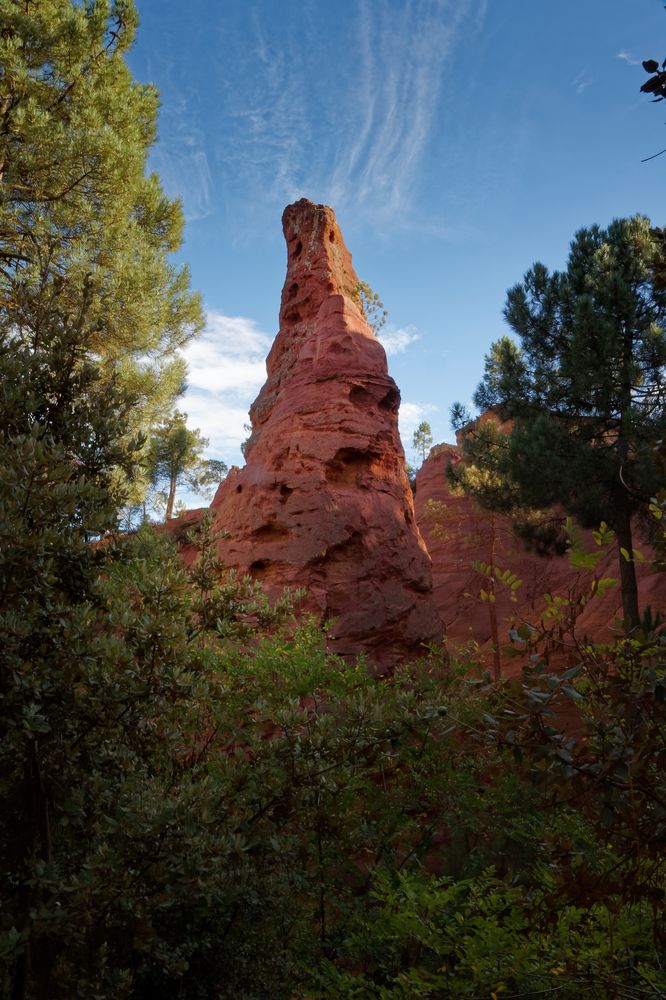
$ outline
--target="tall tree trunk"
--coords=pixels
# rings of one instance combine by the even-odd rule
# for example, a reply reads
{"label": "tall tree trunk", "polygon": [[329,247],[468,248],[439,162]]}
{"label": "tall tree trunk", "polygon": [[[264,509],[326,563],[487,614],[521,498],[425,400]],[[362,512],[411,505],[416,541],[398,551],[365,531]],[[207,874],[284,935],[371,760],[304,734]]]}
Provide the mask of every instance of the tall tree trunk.
{"label": "tall tree trunk", "polygon": [[[38,743],[35,739],[31,747],[29,759],[25,763],[24,776],[26,827],[24,831],[23,848],[25,858],[38,858],[48,865],[52,863],[52,847],[50,813],[48,792],[45,787],[40,764]],[[21,955],[17,959],[14,970],[11,995],[11,1000],[22,1000],[30,994],[38,1000],[48,1000],[52,997],[51,974],[55,958],[51,942],[46,935],[35,934],[33,929]],[[34,890],[24,883],[21,888],[22,902],[21,906],[26,924],[30,926],[30,909],[38,909],[43,899],[35,895]]]}
{"label": "tall tree trunk", "polygon": [[[637,581],[633,553],[633,546],[631,520],[629,508],[625,496],[621,496],[616,515],[615,526],[620,574],[623,615],[631,630],[637,628],[640,624]],[[621,550],[627,552],[627,559]]]}
{"label": "tall tree trunk", "polygon": [[640,623],[637,582],[634,562],[631,520],[631,504],[623,476],[630,451],[632,387],[632,363],[634,348],[633,333],[626,329],[624,336],[622,360],[622,402],[620,426],[617,443],[618,477],[613,498],[615,509],[615,525],[620,571],[621,588],[624,618],[631,631],[639,627]]}
{"label": "tall tree trunk", "polygon": [[165,520],[170,520],[173,516],[173,511],[174,507],[177,483],[175,476],[171,476],[169,484],[169,490],[166,511]]}
{"label": "tall tree trunk", "polygon": [[490,520],[489,559],[488,590],[488,602],[493,654],[494,678],[497,683],[501,677],[501,657],[496,606],[495,550],[496,544],[496,520],[495,515],[491,513]]}
{"label": "tall tree trunk", "polygon": [[[3,141],[9,130],[9,115],[12,99],[12,94],[6,94],[0,101],[0,117],[2,120],[2,126],[0,129],[0,134],[3,138]],[[0,184],[3,184],[6,164],[6,154],[0,153]]]}

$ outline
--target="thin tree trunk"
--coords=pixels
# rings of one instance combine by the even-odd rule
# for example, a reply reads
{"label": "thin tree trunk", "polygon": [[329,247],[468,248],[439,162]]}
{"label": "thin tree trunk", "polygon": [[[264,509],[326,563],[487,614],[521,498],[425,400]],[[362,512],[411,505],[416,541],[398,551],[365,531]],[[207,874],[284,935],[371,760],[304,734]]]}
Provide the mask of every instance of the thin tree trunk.
{"label": "thin tree trunk", "polygon": [[18,957],[15,964],[15,968],[12,986],[11,1000],[24,1000],[27,992],[27,984],[29,972],[29,967],[30,945],[26,944],[24,951]]}
{"label": "thin tree trunk", "polygon": [[165,520],[170,520],[173,516],[173,512],[177,485],[175,477],[171,477],[169,485],[169,491],[167,503]]}
{"label": "thin tree trunk", "polygon": [[[8,130],[8,124],[9,110],[11,105],[12,95],[7,93],[2,99],[0,103],[0,116],[3,121],[2,127],[0,130],[0,135],[5,136]],[[3,152],[0,156],[0,184],[4,183],[4,176],[6,164],[6,157]]]}
{"label": "thin tree trunk", "polygon": [[[616,511],[614,527],[616,531],[624,619],[630,631],[637,629],[640,625],[637,582],[634,562],[631,520],[631,504],[622,473],[626,466],[630,450],[631,419],[632,365],[634,346],[633,334],[626,330],[624,337],[622,360],[622,402],[620,426],[617,444],[618,478],[613,497]],[[624,548],[626,555],[621,552]]]}
{"label": "thin tree trunk", "polygon": [[[616,516],[616,536],[620,573],[623,616],[632,631],[640,625],[637,582],[633,552],[632,532],[630,515],[625,498]],[[623,548],[627,554],[628,558],[621,552]]]}
{"label": "thin tree trunk", "polygon": [[494,676],[497,682],[501,677],[501,656],[499,642],[499,634],[496,607],[495,566],[496,522],[495,516],[491,514],[490,521],[488,599],[493,654]]}
{"label": "thin tree trunk", "polygon": [[[25,857],[38,858],[50,866],[52,860],[52,845],[49,800],[40,767],[38,742],[34,741],[24,769],[25,806],[27,823],[24,840]],[[11,995],[12,1000],[23,1000],[28,994],[29,985],[33,987],[36,1000],[50,1000],[53,994],[51,986],[51,974],[54,962],[53,948],[47,936],[31,933],[23,951],[16,961],[14,972]],[[35,897],[33,890],[24,884],[20,890],[23,897],[22,908],[25,913],[24,919],[29,923],[29,913],[32,908],[37,908],[41,900]]]}
{"label": "thin tree trunk", "polygon": [[[31,765],[31,785],[33,798],[32,811],[33,835],[38,856],[49,866],[52,862],[52,844],[49,799],[40,764],[38,743],[34,740]],[[54,959],[53,947],[48,935],[38,934],[31,942],[31,976],[36,1000],[49,1000],[53,995],[51,982]]]}

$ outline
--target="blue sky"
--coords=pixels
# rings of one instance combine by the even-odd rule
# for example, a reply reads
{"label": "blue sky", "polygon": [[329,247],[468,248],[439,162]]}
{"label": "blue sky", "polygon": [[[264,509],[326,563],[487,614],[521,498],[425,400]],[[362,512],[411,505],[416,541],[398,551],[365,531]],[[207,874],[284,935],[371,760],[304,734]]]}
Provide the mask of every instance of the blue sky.
{"label": "blue sky", "polygon": [[641,160],[666,146],[666,109],[638,93],[645,76],[640,60],[666,57],[666,12],[660,0],[300,0],[137,0],[142,23],[129,62],[137,79],[156,83],[162,98],[158,143],[150,157],[169,195],[182,197],[186,217],[185,242],[179,258],[190,266],[193,286],[202,291],[209,321],[203,338],[189,349],[190,387],[182,408],[211,441],[210,455],[238,464],[247,410],[264,379],[263,359],[275,334],[286,259],[280,221],[283,206],[301,196],[333,205],[359,275],[379,292],[390,314],[385,336],[391,373],[402,391],[401,427],[408,452],[413,426],[428,419],[436,441],[450,440],[449,409],[453,400],[469,401],[482,373],[484,355],[492,341],[507,332],[501,315],[507,291],[538,258],[552,268],[562,267],[575,230],[640,212],[665,225],[666,157],[641,164]]}

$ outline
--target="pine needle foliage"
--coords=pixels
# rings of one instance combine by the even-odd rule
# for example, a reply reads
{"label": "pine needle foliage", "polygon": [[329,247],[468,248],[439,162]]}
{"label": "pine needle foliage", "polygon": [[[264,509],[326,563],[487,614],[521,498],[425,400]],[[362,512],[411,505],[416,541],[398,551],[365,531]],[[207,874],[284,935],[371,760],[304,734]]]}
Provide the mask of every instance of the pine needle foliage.
{"label": "pine needle foliage", "polygon": [[485,457],[498,474],[499,500],[505,509],[515,500],[528,508],[547,508],[558,503],[585,526],[594,527],[604,520],[616,533],[624,615],[634,628],[640,623],[632,538],[632,518],[645,511],[662,484],[654,451],[666,432],[666,294],[654,279],[654,267],[659,251],[647,218],[616,220],[604,230],[597,226],[579,231],[572,242],[566,270],[551,272],[541,263],[534,264],[522,282],[508,291],[505,318],[521,340],[519,345],[506,336],[493,344],[485,362],[485,373],[474,399],[480,410],[494,409],[501,421],[510,421],[509,431],[501,436],[471,425],[462,440],[470,441],[476,465],[484,467]]}
{"label": "pine needle foliage", "polygon": [[0,306],[10,317],[16,335],[35,348],[40,343],[56,303],[61,315],[79,316],[80,336],[87,357],[96,360],[107,378],[118,377],[135,396],[134,426],[150,425],[183,388],[184,366],[174,353],[202,326],[199,299],[190,293],[187,269],[173,266],[167,258],[181,243],[182,215],[179,203],[166,198],[155,175],[145,173],[147,154],[155,138],[158,96],[154,87],[133,82],[124,58],[134,36],[138,16],[131,0],[27,0],[1,0],[0,51]]}

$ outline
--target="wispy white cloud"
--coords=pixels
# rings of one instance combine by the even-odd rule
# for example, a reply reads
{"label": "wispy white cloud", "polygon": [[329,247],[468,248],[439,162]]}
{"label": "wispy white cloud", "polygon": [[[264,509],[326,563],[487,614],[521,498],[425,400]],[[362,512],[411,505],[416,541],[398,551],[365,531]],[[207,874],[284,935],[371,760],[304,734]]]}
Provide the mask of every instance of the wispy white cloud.
{"label": "wispy white cloud", "polygon": [[242,182],[244,199],[250,208],[256,200],[291,200],[298,192],[302,158],[311,138],[312,127],[302,48],[303,42],[302,31],[295,33],[285,10],[279,47],[267,30],[259,13],[252,12],[250,30],[251,44],[247,45],[247,35],[238,45],[227,67],[222,110],[228,122],[231,138],[225,128],[223,141],[218,148],[218,160],[226,171],[230,189],[239,178]]}
{"label": "wispy white cloud", "polygon": [[632,54],[624,50],[620,50],[616,55],[616,58],[626,62],[631,65],[640,65],[642,60],[634,58]]}
{"label": "wispy white cloud", "polygon": [[348,109],[350,120],[346,140],[338,145],[332,174],[326,183],[326,198],[336,204],[352,201],[358,206],[367,206],[393,217],[405,210],[411,202],[421,161],[433,131],[445,69],[462,27],[472,14],[476,19],[475,31],[481,28],[485,5],[445,0],[408,0],[400,7],[374,4],[367,0],[360,0],[357,32],[360,62],[353,84],[353,103]]}
{"label": "wispy white cloud", "polygon": [[222,111],[233,137],[218,146],[218,160],[227,171],[227,193],[241,176],[249,212],[258,200],[283,203],[302,195],[329,202],[341,210],[388,219],[397,226],[415,201],[423,159],[435,134],[443,84],[450,61],[461,38],[482,30],[488,0],[398,0],[388,5],[366,0],[350,0],[345,20],[321,12],[312,17],[306,4],[286,3],[281,10],[280,45],[258,15],[251,18],[253,36],[251,44],[237,47],[225,70]]}
{"label": "wispy white cloud", "polygon": [[410,325],[402,328],[397,328],[389,324],[379,333],[378,337],[388,356],[404,353],[412,344],[420,339],[419,335],[414,327]]}
{"label": "wispy white cloud", "polygon": [[489,0],[479,0],[479,1],[476,7],[475,24],[476,31],[481,31],[487,14],[488,8]]}
{"label": "wispy white cloud", "polygon": [[411,450],[413,433],[421,422],[427,419],[430,414],[437,412],[438,409],[436,405],[413,402],[402,402],[400,407],[399,416],[399,428],[401,437],[406,451]]}
{"label": "wispy white cloud", "polygon": [[572,82],[572,85],[575,89],[577,94],[582,94],[586,89],[592,85],[593,81],[587,74],[586,71],[581,71]]}
{"label": "wispy white cloud", "polygon": [[151,167],[159,174],[166,192],[171,197],[181,197],[186,221],[196,221],[207,217],[212,211],[214,186],[205,145],[205,137],[194,110],[195,100],[193,96],[173,93],[163,115],[161,125],[169,134],[169,141],[159,143],[151,154]]}
{"label": "wispy white cloud", "polygon": [[181,406],[188,414],[190,427],[199,427],[210,442],[209,455],[237,464],[241,463],[240,446],[247,436],[244,426],[248,421],[248,409],[266,378],[265,358],[272,340],[259,329],[254,320],[244,317],[231,317],[212,310],[207,313],[206,328],[201,337],[187,347],[183,353],[189,367],[188,388]]}

